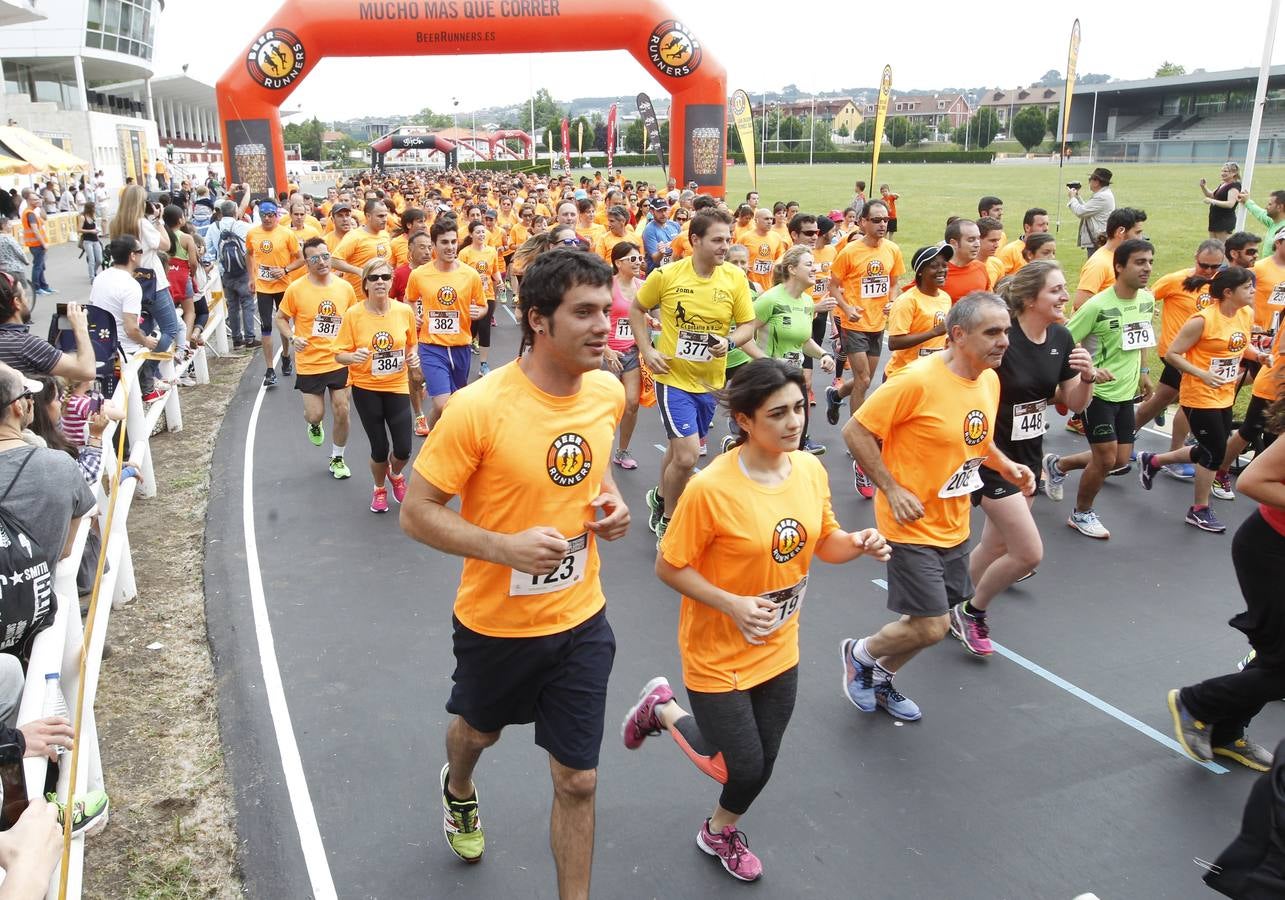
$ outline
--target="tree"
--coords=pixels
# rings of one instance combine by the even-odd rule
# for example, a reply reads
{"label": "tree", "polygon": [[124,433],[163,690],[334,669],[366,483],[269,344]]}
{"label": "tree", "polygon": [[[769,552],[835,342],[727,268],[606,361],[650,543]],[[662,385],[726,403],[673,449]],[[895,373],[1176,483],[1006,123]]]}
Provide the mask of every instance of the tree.
{"label": "tree", "polygon": [[839,126],[837,133],[840,137],[846,138],[850,137],[850,130],[846,124]]}
{"label": "tree", "polygon": [[1086,85],[1092,85],[1108,83],[1113,79],[1111,75],[1099,73],[1089,73],[1082,76],[1077,76],[1077,82]]}
{"label": "tree", "polygon": [[897,116],[887,122],[887,134],[891,145],[895,148],[899,148],[905,145],[910,138],[911,130],[911,124],[905,116]]}
{"label": "tree", "polygon": [[1048,121],[1045,115],[1038,107],[1028,106],[1021,109],[1014,117],[1011,124],[1011,135],[1022,144],[1026,151],[1030,152],[1043,141],[1047,128]]}
{"label": "tree", "polygon": [[864,143],[870,143],[874,140],[875,119],[873,117],[864,119],[854,130],[853,137],[858,141]]}
{"label": "tree", "polygon": [[1059,135],[1059,128],[1062,111],[1060,107],[1053,107],[1048,110],[1046,128],[1051,137],[1056,139]]}
{"label": "tree", "polygon": [[537,89],[534,99],[534,107],[536,127],[541,130],[553,129],[556,135],[560,127],[561,120],[566,114],[566,109],[557,103],[546,88]]}
{"label": "tree", "polygon": [[1185,66],[1165,60],[1156,71],[1154,77],[1159,78],[1163,77],[1180,76],[1186,74]]}
{"label": "tree", "polygon": [[1054,87],[1062,84],[1064,79],[1061,73],[1057,70],[1048,70],[1034,86],[1045,87]]}
{"label": "tree", "polygon": [[819,120],[814,125],[812,134],[813,140],[812,149],[817,152],[832,151],[835,147],[832,135],[831,123]]}
{"label": "tree", "polygon": [[641,118],[633,120],[626,129],[624,137],[627,151],[631,153],[641,153],[644,148],[644,127]]}
{"label": "tree", "polygon": [[408,119],[408,124],[421,125],[435,129],[443,129],[451,127],[453,123],[453,117],[448,114],[436,114],[430,108],[426,107]]}
{"label": "tree", "polygon": [[319,120],[314,117],[310,121],[297,124],[287,124],[283,129],[284,143],[297,143],[301,145],[302,158],[310,160],[322,160],[322,147],[321,136],[324,129]]}
{"label": "tree", "polygon": [[954,131],[951,139],[960,146],[967,146],[971,149],[983,149],[991,143],[1000,129],[1000,123],[997,115],[992,108],[987,107],[982,109],[970,119],[966,126],[961,126]]}

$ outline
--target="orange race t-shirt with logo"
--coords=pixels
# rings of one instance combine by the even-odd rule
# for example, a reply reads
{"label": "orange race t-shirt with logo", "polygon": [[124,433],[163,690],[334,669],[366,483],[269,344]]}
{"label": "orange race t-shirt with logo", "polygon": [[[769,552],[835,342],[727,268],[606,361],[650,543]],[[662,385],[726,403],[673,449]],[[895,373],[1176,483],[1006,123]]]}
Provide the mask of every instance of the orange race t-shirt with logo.
{"label": "orange race t-shirt with logo", "polygon": [[838,252],[835,246],[829,244],[816,248],[812,252],[813,259],[816,269],[812,290],[812,297],[814,304],[824,299],[829,293],[828,285],[831,269]]}
{"label": "orange race t-shirt with logo", "polygon": [[495,247],[485,246],[482,250],[478,250],[471,244],[460,249],[458,253],[459,262],[474,269],[481,279],[485,301],[494,300],[496,295],[496,273],[503,273],[505,266]]}
{"label": "orange race t-shirt with logo", "polygon": [[296,351],[296,371],[305,375],[328,373],[344,367],[335,360],[335,353],[340,352],[337,343],[344,313],[357,301],[350,285],[332,274],[324,286],[318,285],[306,277],[291,283],[279,307],[280,314],[293,320],[294,335],[308,339],[308,344],[304,349]]}
{"label": "orange race t-shirt with logo", "polygon": [[786,243],[778,234],[770,230],[766,235],[762,235],[753,229],[735,242],[748,248],[749,254],[749,265],[748,278],[763,290],[770,289],[773,285],[773,268],[775,263],[785,253]]}
{"label": "orange race t-shirt with logo", "polygon": [[[333,256],[361,270],[370,261],[377,258],[388,261],[392,269],[392,242],[387,231],[381,231],[377,234],[372,234],[363,226],[348,232],[332,251]],[[366,295],[362,288],[360,275],[339,272],[353,287],[359,299],[364,299]]]}
{"label": "orange race t-shirt with logo", "polygon": [[734,594],[768,596],[778,607],[773,630],[760,645],[749,645],[730,616],[683,595],[677,634],[687,688],[705,693],[747,690],[793,667],[799,662],[798,621],[807,586],[808,572],[815,549],[839,526],[832,511],[827,473],[819,461],[804,451],[791,452],[792,471],[781,484],[769,488],[750,479],[740,468],[740,448],[718,457],[688,482],[663,538],[660,555],[675,568],[692,567],[709,581]]}
{"label": "orange race t-shirt with logo", "polygon": [[1285,309],[1285,268],[1269,256],[1258,261],[1253,269],[1256,280],[1256,289],[1254,303],[1254,328],[1260,332],[1273,333],[1279,329]]}
{"label": "orange race t-shirt with logo", "polygon": [[883,330],[896,281],[906,270],[900,249],[894,242],[885,239],[876,247],[870,247],[859,239],[849,243],[839,251],[831,267],[831,278],[841,286],[846,304],[858,311],[858,317],[854,319],[839,307],[835,310],[842,328],[852,331],[878,332]]}
{"label": "orange race t-shirt with logo", "polygon": [[299,242],[289,228],[278,224],[270,231],[258,226],[251,229],[246,238],[248,261],[255,275],[255,291],[263,293],[281,293],[290,285],[290,274],[280,278],[268,277],[268,270],[272,268],[284,268],[297,259],[301,251]]}
{"label": "orange race t-shirt with logo", "polygon": [[353,352],[363,346],[372,352],[364,363],[349,365],[350,385],[368,390],[409,395],[407,356],[415,357],[417,343],[414,315],[410,307],[399,301],[390,301],[387,312],[381,315],[370,311],[362,301],[358,301],[344,313],[336,345],[336,352]]}
{"label": "orange race t-shirt with logo", "polygon": [[1278,329],[1273,339],[1270,351],[1272,364],[1270,369],[1261,369],[1254,379],[1253,385],[1252,396],[1260,398],[1269,402],[1273,402],[1281,396],[1282,387],[1285,387],[1285,351],[1285,343],[1281,340],[1285,333],[1285,329]]}
{"label": "orange race t-shirt with logo", "polygon": [[604,474],[608,471],[615,429],[624,411],[624,388],[614,376],[600,370],[584,374],[578,393],[561,398],[540,391],[514,361],[454,393],[415,461],[414,470],[442,493],[460,496],[460,515],[469,522],[492,533],[513,534],[538,526],[553,527],[569,541],[569,553],[552,573],[536,577],[484,559],[465,558],[453,614],[470,630],[496,637],[532,637],[563,632],[578,625],[602,609],[606,601],[599,580],[600,564],[596,539],[584,524],[598,518],[590,503],[601,493]]}
{"label": "orange race t-shirt with logo", "polygon": [[1194,315],[1211,305],[1211,301],[1208,284],[1190,291],[1183,288],[1183,282],[1195,272],[1192,267],[1164,275],[1154,285],[1152,293],[1156,300],[1163,302],[1160,335],[1157,344],[1157,353],[1163,357],[1172,341],[1184,324]]}
{"label": "orange race t-shirt with logo", "polygon": [[998,375],[989,368],[974,382],[959,376],[947,369],[943,354],[936,354],[907,366],[894,378],[887,380],[863,403],[854,417],[882,441],[882,460],[895,481],[918,498],[925,509],[924,517],[904,525],[896,521],[884,491],[876,492],[875,511],[878,529],[889,541],[945,548],[955,547],[969,537],[970,495],[981,483],[978,467],[990,453],[1000,392]]}
{"label": "orange race t-shirt with logo", "polygon": [[[944,321],[952,305],[951,297],[940,288],[935,296],[926,295],[917,287],[911,286],[894,300],[887,324],[887,336],[914,334],[929,331]],[[885,377],[890,378],[918,358],[928,356],[945,348],[947,335],[941,334],[913,347],[892,351],[885,368]]]}
{"label": "orange race t-shirt with logo", "polygon": [[1223,314],[1219,305],[1214,304],[1197,313],[1196,317],[1203,321],[1201,338],[1185,353],[1186,359],[1200,371],[1208,371],[1221,376],[1226,382],[1222,387],[1212,388],[1193,376],[1183,372],[1179,393],[1179,401],[1182,406],[1197,409],[1226,409],[1235,401],[1236,385],[1241,360],[1249,343],[1253,322],[1254,310],[1248,306],[1239,309],[1230,317]]}
{"label": "orange race t-shirt with logo", "polygon": [[476,270],[460,263],[448,272],[439,271],[433,262],[415,268],[411,273],[406,290],[406,302],[412,306],[419,325],[419,341],[427,345],[450,346],[467,346],[472,341],[469,305],[486,307],[482,281]]}
{"label": "orange race t-shirt with logo", "polygon": [[1076,291],[1088,291],[1091,297],[1114,285],[1115,281],[1114,260],[1114,251],[1102,246],[1088,259],[1080,270]]}
{"label": "orange race t-shirt with logo", "polygon": [[1018,239],[1001,246],[994,257],[1000,260],[1004,267],[1001,276],[1014,273],[1022,268],[1026,263],[1023,253],[1025,246],[1024,240]]}

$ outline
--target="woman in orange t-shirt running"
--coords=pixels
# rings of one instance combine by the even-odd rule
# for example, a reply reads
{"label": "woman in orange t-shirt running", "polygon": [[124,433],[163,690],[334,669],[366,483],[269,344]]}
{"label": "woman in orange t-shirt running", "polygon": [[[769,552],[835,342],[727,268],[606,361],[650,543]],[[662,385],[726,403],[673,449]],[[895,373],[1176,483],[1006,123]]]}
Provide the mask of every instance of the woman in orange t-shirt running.
{"label": "woman in orange t-shirt running", "polygon": [[728,873],[742,881],[755,881],[761,876],[761,863],[751,851],[737,823],[769,780],[796,699],[798,670],[798,620],[813,556],[838,565],[865,554],[885,562],[891,551],[877,530],[842,531],[832,512],[826,470],[815,457],[798,449],[808,404],[802,370],[766,357],[743,365],[721,394],[740,427],[737,444],[690,480],[665,534],[656,563],[658,578],[682,594],[679,624],[679,645],[692,713],[679,706],[665,677],[650,680],[622,723],[624,746],[637,750],[646,738],[665,729],[696,766],[723,785],[721,797],[695,838],[699,849],[719,859]]}

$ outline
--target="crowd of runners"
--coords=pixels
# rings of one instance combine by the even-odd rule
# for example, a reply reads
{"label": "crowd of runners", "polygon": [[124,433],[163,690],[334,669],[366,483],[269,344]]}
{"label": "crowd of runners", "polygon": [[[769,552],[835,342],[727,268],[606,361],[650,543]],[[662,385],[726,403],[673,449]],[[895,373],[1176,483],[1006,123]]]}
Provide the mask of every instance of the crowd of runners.
{"label": "crowd of runners", "polygon": [[[1285,231],[1225,233],[1197,244],[1192,266],[1155,278],[1144,210],[1120,206],[1100,213],[1070,192],[1090,256],[1072,286],[1057,262],[1047,209],[1027,208],[1010,239],[1000,197],[981,197],[976,216],[951,217],[939,241],[907,253],[893,241],[901,197],[886,184],[839,209],[808,213],[796,203],[724,202],[691,189],[626,180],[619,171],[576,178],[527,174],[402,171],[356,177],[315,198],[293,190],[249,209],[245,252],[256,295],[236,336],[248,346],[256,307],[269,388],[293,372],[310,443],[323,449],[331,476],[346,479],[350,408],[355,407],[369,446],[373,514],[399,503],[402,528],[415,540],[465,559],[453,615],[456,664],[441,782],[446,837],[456,856],[478,863],[485,848],[474,766],[507,725],[535,722],[535,741],[550,753],[554,793],[551,838],[561,897],[589,895],[596,775],[615,645],[599,574],[598,541],[624,537],[637,499],[656,538],[656,578],[682,596],[678,627],[686,708],[662,674],[646,683],[621,725],[626,748],[667,731],[681,752],[722,787],[694,840],[735,878],[753,882],[763,870],[739,823],[769,779],[797,695],[799,621],[813,558],[840,565],[865,555],[886,569],[890,623],[839,645],[844,695],[858,710],[915,722],[925,713],[894,684],[908,661],[950,633],[976,657],[992,655],[989,614],[1006,588],[1036,575],[1045,551],[1031,510],[1038,494],[1057,504],[1071,486],[1067,524],[1088,539],[1111,537],[1093,504],[1106,479],[1135,474],[1147,491],[1161,471],[1193,484],[1185,522],[1209,534],[1225,531],[1213,505],[1243,494],[1261,504],[1236,533],[1232,557],[1248,610],[1235,621],[1255,650],[1238,671],[1169,694],[1176,737],[1189,755],[1268,770],[1273,756],[1244,730],[1266,702],[1285,696],[1285,621],[1273,580],[1285,561],[1285,442],[1271,442],[1285,422],[1280,324],[1285,304]],[[876,528],[847,531],[835,516],[814,413],[839,426],[845,400],[848,415],[838,434],[852,460],[853,492],[872,501]],[[656,483],[626,498],[614,473],[638,468],[631,444],[641,411],[654,407],[668,438]],[[1055,407],[1086,437],[1083,451],[1056,455],[1042,446]],[[519,329],[519,358],[492,370],[488,353],[494,328]],[[1140,427],[1173,416],[1170,450],[1134,453]],[[1284,190],[1254,215],[1285,222]],[[1089,184],[1104,197],[1112,173],[1097,168]],[[985,524],[974,542],[969,513],[980,505]],[[1253,394],[1244,416],[1232,418],[1240,390]],[[709,446],[722,406],[727,436]],[[412,463],[413,436],[427,438]]]}

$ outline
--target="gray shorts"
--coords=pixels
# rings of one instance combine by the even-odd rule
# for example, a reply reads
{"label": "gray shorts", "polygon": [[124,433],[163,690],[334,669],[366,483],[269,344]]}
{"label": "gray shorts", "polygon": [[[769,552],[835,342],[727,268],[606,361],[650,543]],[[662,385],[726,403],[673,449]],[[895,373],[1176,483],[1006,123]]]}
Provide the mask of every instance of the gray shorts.
{"label": "gray shorts", "polygon": [[619,373],[610,367],[604,358],[601,368],[606,371],[619,375],[639,368],[639,352],[636,345],[625,351],[616,351],[620,354],[622,367]]}
{"label": "gray shorts", "polygon": [[882,351],[883,334],[882,330],[875,332],[856,331],[843,328],[841,332],[841,346],[844,356],[863,353],[871,356],[878,357]]}
{"label": "gray shorts", "polygon": [[917,617],[932,617],[948,614],[950,607],[973,597],[974,589],[969,572],[970,543],[966,540],[953,548],[942,548],[930,546],[889,542],[893,552],[887,564],[888,597],[887,606],[892,612]]}

